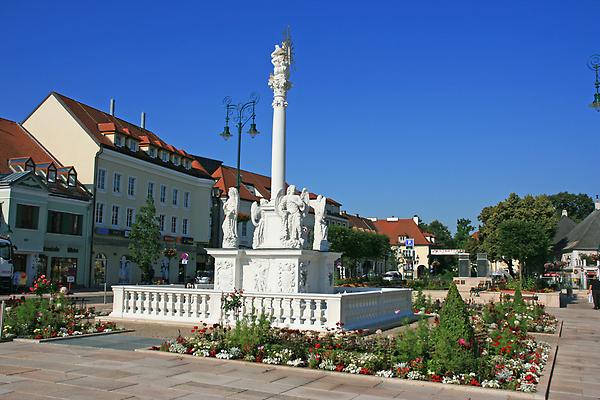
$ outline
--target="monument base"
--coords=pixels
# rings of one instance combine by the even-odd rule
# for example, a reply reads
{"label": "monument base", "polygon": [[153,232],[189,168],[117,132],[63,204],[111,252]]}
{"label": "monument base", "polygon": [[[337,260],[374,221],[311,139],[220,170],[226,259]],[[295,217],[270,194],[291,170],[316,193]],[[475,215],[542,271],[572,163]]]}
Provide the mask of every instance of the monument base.
{"label": "monument base", "polygon": [[207,249],[208,253],[215,258],[215,268],[214,291],[230,292],[236,289],[254,293],[310,293],[329,294],[333,293],[334,263],[341,255],[340,253],[298,249]]}

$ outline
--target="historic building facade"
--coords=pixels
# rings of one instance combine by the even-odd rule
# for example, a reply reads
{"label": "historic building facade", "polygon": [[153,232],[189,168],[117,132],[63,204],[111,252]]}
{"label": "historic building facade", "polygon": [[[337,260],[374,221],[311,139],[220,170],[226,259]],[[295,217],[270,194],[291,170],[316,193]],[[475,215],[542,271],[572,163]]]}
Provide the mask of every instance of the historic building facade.
{"label": "historic building facade", "polygon": [[65,166],[43,147],[20,124],[0,118],[0,200],[1,210],[0,233],[9,236],[15,248],[13,256],[13,284],[15,288],[28,286],[40,275],[44,274],[66,286],[89,286],[91,277],[90,272],[92,212],[91,193],[79,182],[76,169],[71,166]]}
{"label": "historic building facade", "polygon": [[163,257],[154,265],[155,277],[171,282],[185,282],[191,280],[208,259],[203,248],[208,245],[210,234],[210,214],[213,179],[191,155],[166,143],[142,124],[138,126],[57,93],[52,93],[22,122],[35,138],[60,159],[76,167],[81,181],[94,194],[93,215],[94,222],[91,285],[97,287],[103,284],[136,283],[140,281],[140,273],[128,256],[128,237],[138,210],[151,198],[156,207],[164,248],[175,249],[175,257]]}

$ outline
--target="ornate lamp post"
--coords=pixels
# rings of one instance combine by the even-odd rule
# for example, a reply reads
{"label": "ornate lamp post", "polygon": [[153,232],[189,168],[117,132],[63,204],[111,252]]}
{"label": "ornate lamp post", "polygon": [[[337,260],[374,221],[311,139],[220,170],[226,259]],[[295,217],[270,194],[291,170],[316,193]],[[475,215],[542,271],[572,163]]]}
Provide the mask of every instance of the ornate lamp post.
{"label": "ornate lamp post", "polygon": [[587,64],[589,68],[595,72],[595,89],[596,89],[593,102],[589,106],[593,108],[600,113],[600,82],[599,78],[600,60],[600,55],[596,54],[590,57]]}
{"label": "ornate lamp post", "polygon": [[256,94],[252,94],[249,101],[244,103],[232,104],[232,100],[230,97],[226,97],[223,101],[226,111],[225,126],[223,132],[219,134],[227,141],[233,135],[230,133],[229,122],[232,118],[237,121],[236,125],[238,129],[237,165],[237,176],[236,187],[239,194],[241,179],[240,169],[241,151],[242,129],[247,122],[251,120],[250,128],[247,133],[253,138],[260,132],[256,129],[255,118],[255,108],[260,98]]}

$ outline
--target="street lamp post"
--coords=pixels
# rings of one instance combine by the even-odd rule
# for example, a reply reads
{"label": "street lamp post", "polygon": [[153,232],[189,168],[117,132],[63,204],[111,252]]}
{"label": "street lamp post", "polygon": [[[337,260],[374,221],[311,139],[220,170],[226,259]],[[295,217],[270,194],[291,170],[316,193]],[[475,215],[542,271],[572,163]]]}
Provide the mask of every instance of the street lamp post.
{"label": "street lamp post", "polygon": [[256,129],[255,116],[255,107],[259,100],[258,96],[253,94],[250,99],[250,100],[244,103],[232,104],[232,101],[230,97],[226,97],[223,102],[225,106],[226,111],[225,126],[223,132],[219,134],[227,141],[232,136],[230,132],[229,123],[230,119],[237,121],[236,125],[238,129],[237,165],[237,173],[236,188],[239,194],[241,182],[240,164],[241,160],[241,151],[242,129],[248,121],[252,121],[249,129],[247,133],[253,138],[260,132]]}
{"label": "street lamp post", "polygon": [[592,55],[588,61],[588,67],[595,72],[595,90],[594,99],[590,106],[597,111],[600,112],[600,81],[599,77],[600,63],[600,55],[596,54]]}

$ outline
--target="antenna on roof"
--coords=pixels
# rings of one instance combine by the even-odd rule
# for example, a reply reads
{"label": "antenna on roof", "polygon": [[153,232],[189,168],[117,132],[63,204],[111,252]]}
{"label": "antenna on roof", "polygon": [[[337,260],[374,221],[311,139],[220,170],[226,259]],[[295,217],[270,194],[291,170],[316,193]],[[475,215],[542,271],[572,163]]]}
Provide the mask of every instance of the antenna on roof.
{"label": "antenna on roof", "polygon": [[112,98],[110,100],[110,115],[113,116],[115,115],[115,100],[116,99]]}
{"label": "antenna on roof", "polygon": [[142,129],[145,129],[146,116],[145,112],[142,112],[141,115],[141,123],[140,125]]}

